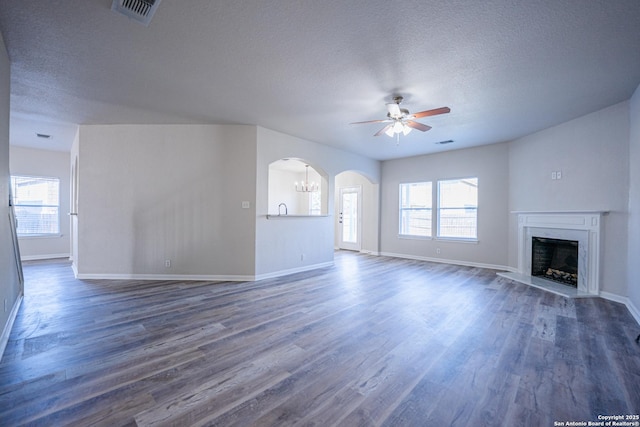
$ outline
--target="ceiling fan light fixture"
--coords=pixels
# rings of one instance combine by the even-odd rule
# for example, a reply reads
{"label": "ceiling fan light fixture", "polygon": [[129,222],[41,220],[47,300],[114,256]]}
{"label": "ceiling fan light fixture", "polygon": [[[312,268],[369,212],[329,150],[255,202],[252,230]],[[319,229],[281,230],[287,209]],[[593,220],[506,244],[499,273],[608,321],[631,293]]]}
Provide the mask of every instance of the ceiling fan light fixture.
{"label": "ceiling fan light fixture", "polygon": [[395,132],[392,126],[389,126],[385,132],[384,132],[387,136],[392,137],[395,135]]}
{"label": "ceiling fan light fixture", "polygon": [[398,144],[400,134],[406,136],[410,133],[412,129],[417,129],[418,131],[425,132],[431,129],[431,126],[415,121],[415,119],[449,113],[450,107],[443,107],[419,112],[412,114],[406,108],[400,108],[400,104],[403,100],[403,96],[395,96],[392,103],[387,103],[387,118],[379,120],[372,120],[356,122],[350,124],[386,123],[388,124],[373,135],[376,136],[384,134],[392,138],[395,137]]}

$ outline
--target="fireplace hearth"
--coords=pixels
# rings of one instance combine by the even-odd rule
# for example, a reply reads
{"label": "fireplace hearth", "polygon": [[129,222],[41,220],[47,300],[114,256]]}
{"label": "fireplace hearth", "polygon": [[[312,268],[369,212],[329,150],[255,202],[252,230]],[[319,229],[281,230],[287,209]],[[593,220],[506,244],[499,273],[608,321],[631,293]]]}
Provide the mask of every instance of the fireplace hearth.
{"label": "fireplace hearth", "polygon": [[532,236],[532,250],[531,273],[532,276],[540,277],[570,286],[576,288],[578,287],[578,253],[579,241],[548,238]]}

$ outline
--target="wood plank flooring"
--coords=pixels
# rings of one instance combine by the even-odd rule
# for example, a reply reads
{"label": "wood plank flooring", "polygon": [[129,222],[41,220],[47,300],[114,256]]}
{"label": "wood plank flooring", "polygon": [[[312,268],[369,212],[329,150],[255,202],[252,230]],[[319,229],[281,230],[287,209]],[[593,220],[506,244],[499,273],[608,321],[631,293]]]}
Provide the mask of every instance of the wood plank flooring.
{"label": "wood plank flooring", "polygon": [[640,329],[624,305],[597,298],[571,300],[501,278],[491,270],[337,252],[335,267],[273,279],[247,283],[213,282],[75,280],[67,262],[38,262],[25,264],[25,296],[0,365],[0,426],[32,425],[177,426],[286,426],[449,426],[554,426],[554,422],[598,421],[598,415],[640,414],[640,346],[634,341]]}

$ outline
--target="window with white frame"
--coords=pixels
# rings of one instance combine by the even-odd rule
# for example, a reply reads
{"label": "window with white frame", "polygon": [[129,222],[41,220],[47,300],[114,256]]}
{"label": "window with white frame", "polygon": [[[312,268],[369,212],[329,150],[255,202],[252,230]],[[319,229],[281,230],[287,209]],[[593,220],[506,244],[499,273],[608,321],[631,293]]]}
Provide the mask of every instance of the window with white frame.
{"label": "window with white frame", "polygon": [[467,239],[477,239],[477,233],[478,187],[478,179],[474,177],[472,178],[445,180],[438,181],[437,237]]}
{"label": "window with white frame", "polygon": [[399,234],[402,236],[425,237],[431,237],[432,233],[432,182],[419,182],[417,183],[402,183],[399,188],[400,194],[399,219]]}
{"label": "window with white frame", "polygon": [[13,197],[13,202],[17,223],[17,232],[19,237],[57,235],[60,231],[59,198],[59,186],[60,182],[58,178],[46,177],[16,176],[11,176],[11,181]]}
{"label": "window with white frame", "polygon": [[317,191],[309,193],[309,215],[322,215],[322,195],[320,191]]}

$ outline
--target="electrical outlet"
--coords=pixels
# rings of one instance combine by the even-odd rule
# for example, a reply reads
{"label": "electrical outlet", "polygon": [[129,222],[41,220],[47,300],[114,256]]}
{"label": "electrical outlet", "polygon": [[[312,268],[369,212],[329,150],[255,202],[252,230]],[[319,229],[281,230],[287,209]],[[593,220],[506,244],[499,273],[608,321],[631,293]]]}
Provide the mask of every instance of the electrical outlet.
{"label": "electrical outlet", "polygon": [[557,171],[556,174],[556,179],[560,180],[561,178],[562,180],[562,173],[561,171]]}
{"label": "electrical outlet", "polygon": [[556,180],[557,178],[557,172],[555,171],[554,170],[551,174],[551,178],[552,180]]}
{"label": "electrical outlet", "polygon": [[170,268],[171,266],[171,260],[165,260],[164,264],[165,266],[165,268]]}
{"label": "electrical outlet", "polygon": [[436,252],[437,254],[441,254],[441,249],[440,248],[436,248]]}

